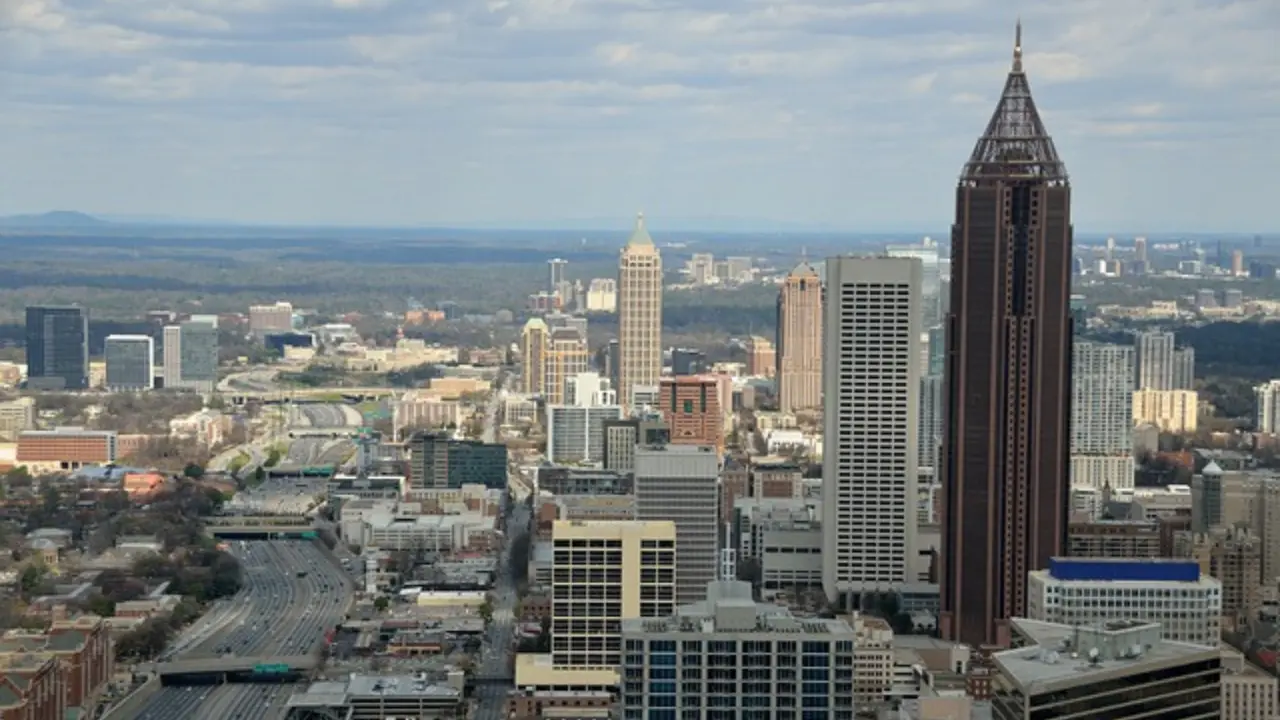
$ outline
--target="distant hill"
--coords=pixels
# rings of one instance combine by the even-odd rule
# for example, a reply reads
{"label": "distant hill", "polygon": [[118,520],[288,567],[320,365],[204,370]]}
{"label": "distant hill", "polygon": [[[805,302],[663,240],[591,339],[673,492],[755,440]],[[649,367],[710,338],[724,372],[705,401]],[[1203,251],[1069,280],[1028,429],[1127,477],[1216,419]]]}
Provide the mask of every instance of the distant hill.
{"label": "distant hill", "polygon": [[46,213],[36,214],[28,214],[0,217],[0,226],[38,228],[72,228],[102,226],[109,223],[101,219],[87,214],[74,211],[51,211]]}

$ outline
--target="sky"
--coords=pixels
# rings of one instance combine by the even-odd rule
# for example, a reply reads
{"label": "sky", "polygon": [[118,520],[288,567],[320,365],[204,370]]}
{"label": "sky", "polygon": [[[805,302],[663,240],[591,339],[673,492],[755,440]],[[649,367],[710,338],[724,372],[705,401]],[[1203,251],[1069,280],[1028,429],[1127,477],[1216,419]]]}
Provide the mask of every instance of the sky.
{"label": "sky", "polygon": [[1072,177],[1075,224],[1079,232],[1270,232],[1280,228],[1280,2],[1273,0],[325,0],[0,0],[0,214],[64,210],[257,223],[319,225],[542,225],[599,217],[625,231],[641,209],[656,232],[682,218],[747,218],[853,231],[940,230],[952,221],[955,179],[995,106],[1011,61],[1015,20],[1022,16],[1025,68],[1041,112]]}

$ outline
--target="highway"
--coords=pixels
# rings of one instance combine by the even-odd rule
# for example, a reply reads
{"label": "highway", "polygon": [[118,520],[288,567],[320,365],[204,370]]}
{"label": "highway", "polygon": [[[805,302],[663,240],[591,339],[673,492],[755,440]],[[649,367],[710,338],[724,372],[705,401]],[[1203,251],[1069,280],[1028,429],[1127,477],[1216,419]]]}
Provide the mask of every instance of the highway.
{"label": "highway", "polygon": [[[300,655],[321,651],[325,633],[343,619],[350,594],[350,581],[311,541],[254,541],[233,543],[230,550],[240,561],[244,571],[244,588],[235,596],[215,604],[206,617],[213,617],[206,623],[197,622],[161,657],[189,660],[232,656],[253,657]],[[218,687],[167,687],[156,693],[138,715],[136,720],[267,720],[276,716],[271,704],[287,696],[288,689],[274,685],[227,685]],[[305,578],[297,578],[297,572],[306,572]]]}

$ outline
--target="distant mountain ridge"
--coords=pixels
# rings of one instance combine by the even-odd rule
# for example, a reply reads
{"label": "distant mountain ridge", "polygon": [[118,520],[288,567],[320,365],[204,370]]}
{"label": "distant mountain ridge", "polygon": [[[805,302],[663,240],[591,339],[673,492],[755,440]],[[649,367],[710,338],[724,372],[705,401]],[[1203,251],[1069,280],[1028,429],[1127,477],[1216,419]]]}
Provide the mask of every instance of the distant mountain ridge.
{"label": "distant mountain ridge", "polygon": [[24,214],[0,217],[0,226],[15,227],[66,228],[100,226],[109,224],[104,220],[88,214],[75,211],[58,210],[36,214]]}

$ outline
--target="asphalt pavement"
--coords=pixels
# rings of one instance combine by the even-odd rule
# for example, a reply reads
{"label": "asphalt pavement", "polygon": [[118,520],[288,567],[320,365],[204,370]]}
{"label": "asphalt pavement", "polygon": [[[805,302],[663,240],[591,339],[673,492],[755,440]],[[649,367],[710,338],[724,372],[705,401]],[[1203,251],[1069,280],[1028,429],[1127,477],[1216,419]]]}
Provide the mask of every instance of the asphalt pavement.
{"label": "asphalt pavement", "polygon": [[[229,550],[240,560],[244,571],[244,586],[237,595],[214,604],[208,613],[177,641],[162,659],[196,659],[232,656],[258,658],[322,653],[325,633],[343,619],[350,595],[350,579],[329,561],[311,541],[235,541]],[[157,692],[135,718],[139,720],[270,720],[279,714],[274,706],[290,690],[288,686],[246,684],[211,687],[166,687]]]}

